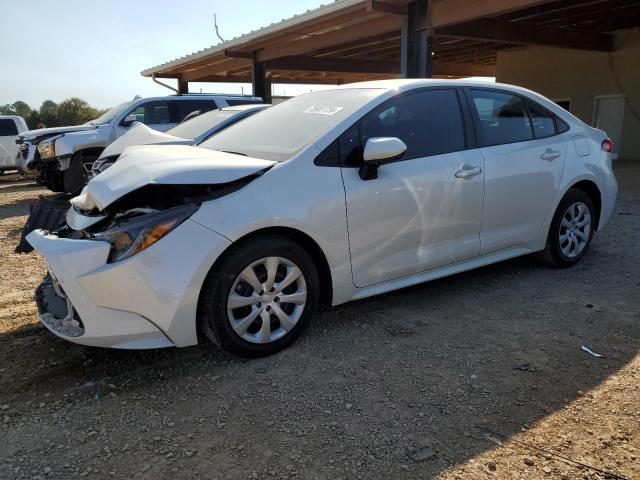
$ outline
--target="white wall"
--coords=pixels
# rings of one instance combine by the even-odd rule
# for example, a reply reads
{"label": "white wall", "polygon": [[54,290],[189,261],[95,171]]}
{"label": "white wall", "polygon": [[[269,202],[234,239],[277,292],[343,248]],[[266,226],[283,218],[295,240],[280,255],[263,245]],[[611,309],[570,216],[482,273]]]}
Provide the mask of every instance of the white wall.
{"label": "white wall", "polygon": [[626,98],[622,137],[620,144],[620,158],[631,158],[640,160],[640,120],[634,115],[633,110],[640,116],[640,28],[617,32],[615,40],[615,51],[611,53],[547,47],[526,47],[501,51],[498,53],[497,68],[497,81],[519,85],[536,91],[552,99],[571,98],[571,112],[590,125],[593,121],[594,97],[600,95],[624,94]]}

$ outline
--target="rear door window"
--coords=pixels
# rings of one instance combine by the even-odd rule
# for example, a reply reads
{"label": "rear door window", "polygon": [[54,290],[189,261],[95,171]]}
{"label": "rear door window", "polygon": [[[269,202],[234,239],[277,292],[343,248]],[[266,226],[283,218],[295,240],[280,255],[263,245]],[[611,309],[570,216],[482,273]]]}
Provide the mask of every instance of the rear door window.
{"label": "rear door window", "polygon": [[0,136],[14,136],[18,135],[18,131],[15,122],[11,119],[0,119]]}
{"label": "rear door window", "polygon": [[484,145],[488,146],[519,142],[534,139],[531,126],[524,101],[521,97],[503,92],[484,90],[475,90],[471,89],[470,93],[478,118]]}

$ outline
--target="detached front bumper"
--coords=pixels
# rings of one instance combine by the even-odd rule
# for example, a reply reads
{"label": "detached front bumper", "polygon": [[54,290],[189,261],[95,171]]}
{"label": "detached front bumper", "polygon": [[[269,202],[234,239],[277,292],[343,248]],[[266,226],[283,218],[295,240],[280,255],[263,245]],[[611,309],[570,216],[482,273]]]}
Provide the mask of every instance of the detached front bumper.
{"label": "detached front bumper", "polygon": [[47,261],[50,274],[36,292],[41,322],[57,336],[79,344],[124,349],[142,349],[197,345],[196,321],[197,305],[201,287],[213,262],[230,243],[226,238],[192,221],[188,220],[146,250],[128,259],[110,264],[106,262],[111,248],[107,242],[61,238],[38,229],[27,236],[27,240]]}

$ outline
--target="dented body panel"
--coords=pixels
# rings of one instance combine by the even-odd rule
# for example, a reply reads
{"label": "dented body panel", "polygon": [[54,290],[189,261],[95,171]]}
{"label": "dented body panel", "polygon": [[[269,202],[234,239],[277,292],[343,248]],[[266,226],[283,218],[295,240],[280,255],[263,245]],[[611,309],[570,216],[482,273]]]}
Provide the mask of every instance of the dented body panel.
{"label": "dented body panel", "polygon": [[275,162],[188,146],[154,146],[132,146],[124,152],[116,164],[90,181],[79,196],[72,200],[72,204],[84,210],[103,209],[125,195],[147,185],[155,184],[176,185],[217,185],[231,182],[271,167]]}
{"label": "dented body panel", "polygon": [[[86,332],[78,337],[70,337],[59,332],[54,333],[76,343],[117,348],[139,348],[141,344],[148,348],[193,345],[197,343],[195,319],[200,288],[214,259],[231,244],[226,238],[192,221],[188,220],[151,247],[132,258],[112,264],[106,263],[110,245],[104,242],[61,238],[38,231],[32,232],[27,238],[37,251],[45,257],[51,271],[75,308]],[[188,254],[183,249],[188,244]]]}

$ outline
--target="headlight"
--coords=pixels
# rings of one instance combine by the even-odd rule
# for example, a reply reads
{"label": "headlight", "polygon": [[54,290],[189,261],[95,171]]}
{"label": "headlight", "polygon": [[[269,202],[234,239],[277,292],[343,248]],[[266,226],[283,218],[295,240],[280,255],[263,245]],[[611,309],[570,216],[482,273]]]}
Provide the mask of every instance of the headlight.
{"label": "headlight", "polygon": [[55,158],[55,140],[51,140],[49,141],[45,141],[38,144],[37,149],[42,159]]}
{"label": "headlight", "polygon": [[91,239],[109,242],[112,246],[108,261],[110,263],[116,262],[132,256],[151,246],[192,215],[200,207],[196,205],[186,205],[144,215],[121,221],[107,230],[92,235]]}

